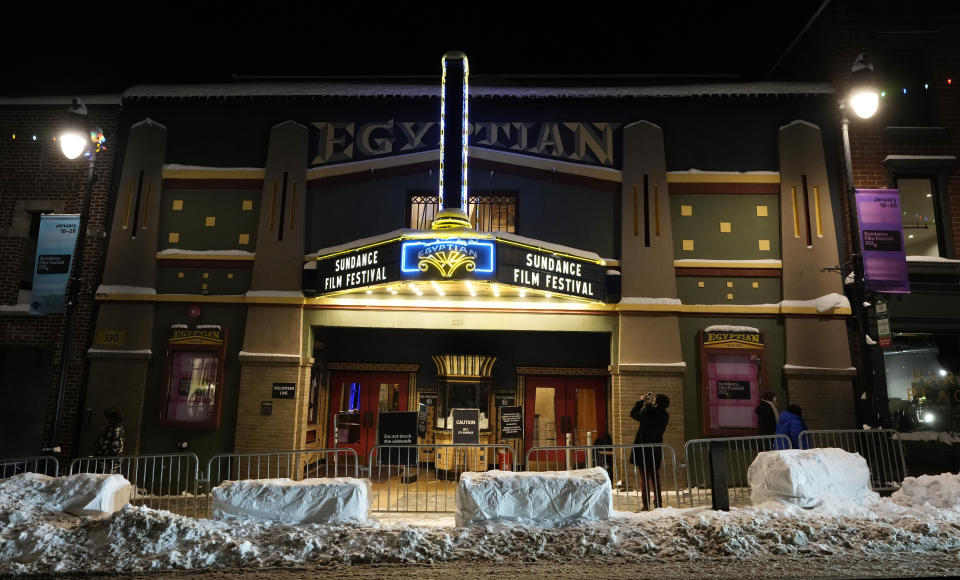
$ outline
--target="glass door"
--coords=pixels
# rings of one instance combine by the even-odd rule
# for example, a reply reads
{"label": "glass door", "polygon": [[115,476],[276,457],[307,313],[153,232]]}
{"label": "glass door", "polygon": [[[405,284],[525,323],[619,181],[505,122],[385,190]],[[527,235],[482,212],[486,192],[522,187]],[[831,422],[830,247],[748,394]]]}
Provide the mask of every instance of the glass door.
{"label": "glass door", "polygon": [[[585,446],[606,432],[605,378],[598,377],[532,376],[526,378],[525,409],[525,422],[528,427],[525,431],[526,448],[567,446],[568,438],[571,446]],[[556,467],[562,459],[565,463],[565,453],[556,451],[548,451],[535,454],[532,460],[544,461]],[[581,452],[574,455],[576,463],[585,462],[585,454]]]}
{"label": "glass door", "polygon": [[366,464],[369,452],[376,444],[379,413],[383,412],[402,411],[407,409],[408,382],[406,373],[376,373],[334,372],[331,376],[331,404],[330,437],[331,447],[351,448],[356,451],[361,462]]}

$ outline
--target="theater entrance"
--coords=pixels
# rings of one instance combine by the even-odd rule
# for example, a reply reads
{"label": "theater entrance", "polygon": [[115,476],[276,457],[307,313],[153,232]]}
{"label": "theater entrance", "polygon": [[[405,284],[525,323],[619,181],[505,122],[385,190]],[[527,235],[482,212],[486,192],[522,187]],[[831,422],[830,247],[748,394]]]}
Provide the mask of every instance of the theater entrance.
{"label": "theater entrance", "polygon": [[380,373],[337,371],[331,374],[331,416],[329,438],[333,447],[354,449],[357,453],[361,464],[366,464],[370,450],[376,445],[378,417],[380,412],[402,411],[407,409],[408,373]]}
{"label": "theater entrance", "polygon": [[[605,376],[527,376],[525,382],[525,446],[528,451],[533,447],[550,447],[566,445],[568,440],[572,446],[582,446],[590,444],[598,437],[607,433],[606,420]],[[554,452],[536,453],[532,460],[554,466],[565,454]],[[579,452],[575,457],[578,463],[585,462],[585,455]]]}

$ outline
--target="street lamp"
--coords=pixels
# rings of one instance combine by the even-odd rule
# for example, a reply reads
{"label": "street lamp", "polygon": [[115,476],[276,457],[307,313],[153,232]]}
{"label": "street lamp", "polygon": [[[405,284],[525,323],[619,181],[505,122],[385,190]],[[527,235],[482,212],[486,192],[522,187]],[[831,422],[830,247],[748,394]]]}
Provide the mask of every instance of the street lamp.
{"label": "street lamp", "polygon": [[868,300],[864,270],[863,256],[860,244],[856,204],[856,194],[849,134],[849,123],[848,108],[853,110],[854,114],[861,119],[871,118],[879,109],[879,91],[874,83],[873,66],[868,54],[860,53],[851,68],[850,87],[846,99],[840,102],[842,137],[852,250],[850,261],[844,270],[845,282],[847,274],[853,274],[851,289],[851,308],[854,318],[858,348],[863,355],[859,362],[858,377],[863,393],[868,402],[869,421],[881,427],[887,410],[882,410],[878,404],[871,353],[866,350],[866,337],[869,326],[869,306],[873,302]]}
{"label": "street lamp", "polygon": [[66,322],[62,343],[56,406],[51,435],[51,449],[60,452],[60,432],[62,427],[65,397],[69,374],[70,362],[74,354],[73,336],[76,324],[76,305],[81,294],[83,261],[85,245],[87,221],[95,176],[95,163],[97,153],[103,149],[104,137],[101,129],[90,124],[87,118],[87,108],[80,99],[74,98],[68,113],[64,128],[58,138],[62,153],[68,159],[73,160],[83,156],[88,160],[88,167],[71,270],[66,292],[65,306]]}

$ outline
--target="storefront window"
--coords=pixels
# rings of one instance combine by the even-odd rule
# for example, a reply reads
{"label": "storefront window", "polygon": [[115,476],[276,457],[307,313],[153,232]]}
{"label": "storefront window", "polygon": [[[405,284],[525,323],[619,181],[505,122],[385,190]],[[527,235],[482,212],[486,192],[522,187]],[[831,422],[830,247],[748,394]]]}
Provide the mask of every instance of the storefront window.
{"label": "storefront window", "polygon": [[901,198],[904,244],[907,255],[920,256],[941,256],[940,242],[938,233],[937,202],[934,180],[929,178],[898,178],[897,183]]}
{"label": "storefront window", "polygon": [[439,423],[445,423],[447,419],[452,416],[452,409],[458,408],[473,409],[480,409],[480,415],[481,429],[487,423],[490,404],[491,387],[489,382],[466,383],[454,382],[441,382],[438,389],[438,426],[442,428],[452,428],[449,425],[445,427]]}
{"label": "storefront window", "polygon": [[218,414],[217,401],[217,386],[219,382],[219,360],[216,352],[174,351],[171,357],[165,417],[166,422],[205,425],[213,424]]}
{"label": "storefront window", "polygon": [[894,335],[892,347],[884,349],[884,361],[888,396],[891,416],[897,423],[898,431],[928,430],[933,431],[960,431],[960,381],[957,374],[960,360],[957,335]]}

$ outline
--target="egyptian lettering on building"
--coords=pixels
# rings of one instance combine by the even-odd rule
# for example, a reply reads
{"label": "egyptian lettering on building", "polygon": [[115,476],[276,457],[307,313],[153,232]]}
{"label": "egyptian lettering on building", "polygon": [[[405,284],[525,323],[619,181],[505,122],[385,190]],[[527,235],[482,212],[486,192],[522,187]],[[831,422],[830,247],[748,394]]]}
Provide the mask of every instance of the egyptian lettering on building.
{"label": "egyptian lettering on building", "polygon": [[763,344],[760,333],[754,332],[725,331],[708,331],[703,333],[703,346],[706,348],[726,348],[749,349],[754,348],[759,349],[763,348]]}
{"label": "egyptian lettering on building", "polygon": [[[549,157],[573,162],[613,167],[615,161],[615,144],[614,133],[621,124],[604,122],[554,121],[535,122],[519,121],[492,121],[468,123],[469,142],[471,146]],[[440,123],[435,121],[405,121],[389,119],[369,122],[347,121],[338,122],[316,121],[311,123],[316,145],[316,153],[311,165],[325,165],[391,155],[438,149],[440,144]]]}

